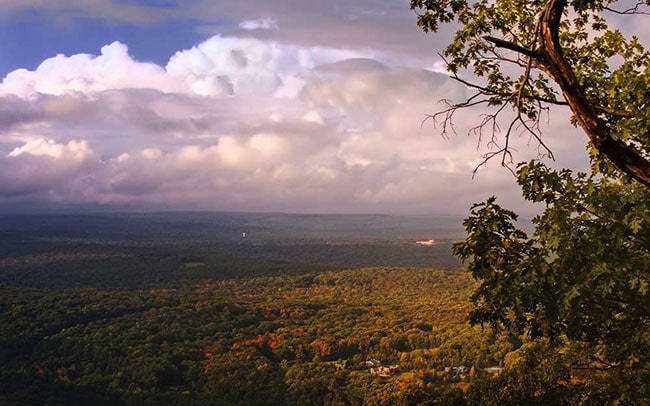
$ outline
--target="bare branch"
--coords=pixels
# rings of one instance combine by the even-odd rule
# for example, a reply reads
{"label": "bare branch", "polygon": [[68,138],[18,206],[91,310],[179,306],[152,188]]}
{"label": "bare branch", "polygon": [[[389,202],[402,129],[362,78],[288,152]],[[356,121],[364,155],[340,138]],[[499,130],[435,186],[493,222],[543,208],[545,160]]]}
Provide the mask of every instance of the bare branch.
{"label": "bare branch", "polygon": [[[634,7],[629,8],[625,10],[617,10],[612,8],[606,5],[603,9],[610,12],[620,15],[650,15],[650,13],[646,11],[640,11],[638,7],[645,5],[650,5],[650,2],[646,1],[638,1]],[[608,4],[612,4],[614,2],[608,2]]]}
{"label": "bare branch", "polygon": [[[496,96],[507,97],[512,95],[508,93],[501,92],[466,81],[456,75],[452,75],[451,78],[468,87],[479,90],[482,94]],[[557,105],[566,106],[569,104],[565,101],[561,101],[540,96],[532,95],[523,95],[522,99],[535,100],[542,102]]]}
{"label": "bare branch", "polygon": [[524,90],[527,84],[529,84],[530,72],[531,68],[532,58],[529,57],[529,60],[527,64],[526,69],[517,93],[516,107],[521,113],[522,101],[524,95]]}
{"label": "bare branch", "polygon": [[448,129],[449,127],[453,134],[457,134],[453,125],[453,117],[456,111],[463,108],[466,108],[488,103],[488,99],[474,100],[483,95],[480,93],[476,93],[464,102],[458,103],[453,103],[447,99],[439,100],[449,107],[432,115],[427,115],[421,124],[422,126],[427,120],[431,119],[435,126],[438,122],[438,118],[443,115],[441,135],[445,138],[449,138]]}

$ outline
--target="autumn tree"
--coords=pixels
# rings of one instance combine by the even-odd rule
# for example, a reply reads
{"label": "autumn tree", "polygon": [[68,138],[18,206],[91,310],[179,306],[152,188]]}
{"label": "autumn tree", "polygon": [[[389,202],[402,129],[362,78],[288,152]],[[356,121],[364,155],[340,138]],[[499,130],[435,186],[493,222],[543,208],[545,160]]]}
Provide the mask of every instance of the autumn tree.
{"label": "autumn tree", "polygon": [[[531,236],[516,227],[517,214],[498,205],[494,197],[475,205],[464,224],[468,238],[454,246],[454,253],[464,260],[480,284],[473,297],[474,309],[470,319],[475,323],[488,323],[531,340],[548,340],[558,365],[568,371],[557,374],[583,388],[572,393],[586,402],[637,402],[650,396],[650,145],[650,54],[637,37],[626,37],[608,24],[614,17],[623,25],[626,19],[650,18],[650,2],[540,0],[468,1],[411,0],[411,7],[418,15],[418,23],[426,32],[437,32],[442,24],[450,23],[457,31],[442,55],[450,75],[473,91],[467,100],[447,102],[447,108],[432,115],[446,133],[453,128],[454,114],[461,109],[479,109],[482,114],[470,132],[489,139],[490,150],[484,160],[498,158],[507,166],[512,160],[510,137],[523,132],[536,139],[544,155],[553,155],[545,143],[540,122],[551,107],[570,109],[572,123],[587,136],[591,166],[591,173],[576,173],[568,169],[554,170],[539,162],[518,164],[517,179],[527,200],[545,205],[544,212],[533,220],[535,228]],[[536,358],[541,364],[548,351]]]}

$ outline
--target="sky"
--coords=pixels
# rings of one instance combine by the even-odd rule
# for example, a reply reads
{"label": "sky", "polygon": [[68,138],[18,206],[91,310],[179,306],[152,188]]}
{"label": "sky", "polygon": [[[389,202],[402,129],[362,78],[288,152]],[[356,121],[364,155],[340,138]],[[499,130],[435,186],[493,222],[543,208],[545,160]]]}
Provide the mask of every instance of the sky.
{"label": "sky", "polygon": [[[136,210],[199,210],[314,213],[362,213],[466,215],[471,204],[496,194],[503,205],[529,214],[538,210],[524,203],[512,174],[495,160],[472,176],[488,147],[463,132],[479,119],[479,111],[461,111],[457,118],[458,136],[444,137],[426,116],[441,109],[440,99],[462,100],[469,92],[442,72],[438,54],[452,35],[448,30],[428,36],[418,28],[408,0],[243,0],[0,0],[0,212]],[[584,170],[587,166],[584,134],[569,125],[566,111],[552,111],[542,129],[557,161],[552,165]],[[537,156],[527,137],[515,139],[516,162]]]}

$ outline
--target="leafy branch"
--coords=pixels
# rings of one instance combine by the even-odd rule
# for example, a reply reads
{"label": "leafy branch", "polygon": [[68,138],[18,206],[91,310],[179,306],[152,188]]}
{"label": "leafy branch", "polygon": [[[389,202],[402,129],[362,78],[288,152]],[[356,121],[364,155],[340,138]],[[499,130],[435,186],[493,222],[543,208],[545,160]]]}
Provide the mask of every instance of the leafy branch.
{"label": "leafy branch", "polygon": [[[482,137],[484,129],[498,130],[497,119],[504,111],[503,104],[510,104],[516,112],[506,127],[503,146],[498,145],[495,132],[488,143],[498,149],[483,156],[489,159],[500,155],[504,166],[510,157],[510,136],[519,129],[537,142],[542,155],[553,156],[549,148],[543,143],[538,118],[551,105],[568,106],[573,114],[572,122],[583,130],[597,153],[596,159],[606,158],[618,170],[650,188],[650,134],[647,130],[648,118],[647,90],[648,82],[646,66],[650,57],[634,36],[629,42],[617,31],[608,30],[604,19],[597,14],[605,10],[628,16],[648,14],[642,7],[650,3],[638,1],[634,6],[624,10],[617,10],[610,7],[613,2],[572,2],[570,14],[568,0],[524,1],[493,2],[485,0],[474,2],[458,0],[436,1],[412,0],[410,5],[419,14],[418,24],[426,31],[437,31],[441,23],[459,22],[462,26],[445,52],[443,59],[452,78],[476,92],[466,101],[454,104],[446,101],[447,108],[426,118],[442,119],[444,135],[453,127],[454,110],[475,107],[479,105],[499,106],[496,113],[484,115],[480,123],[469,131]],[[459,77],[459,71],[472,70],[477,77],[485,77],[488,83],[482,85]],[[522,76],[516,81],[505,74],[509,71],[503,63],[523,70]],[[607,65],[616,54],[626,61],[619,67]],[[590,44],[591,31],[604,33]],[[516,59],[498,51],[505,50],[517,54]],[[540,73],[536,79],[531,76],[534,71]]]}

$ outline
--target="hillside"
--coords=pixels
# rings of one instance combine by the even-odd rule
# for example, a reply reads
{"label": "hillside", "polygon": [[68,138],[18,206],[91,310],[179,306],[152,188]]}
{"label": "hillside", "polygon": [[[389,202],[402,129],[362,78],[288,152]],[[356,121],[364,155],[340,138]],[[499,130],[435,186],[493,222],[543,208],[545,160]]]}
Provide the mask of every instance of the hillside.
{"label": "hillside", "polygon": [[[428,396],[423,389],[455,388],[466,378],[444,371],[444,367],[465,365],[481,368],[498,364],[513,344],[465,323],[472,283],[467,274],[415,266],[454,264],[447,251],[450,241],[430,247],[418,247],[413,241],[425,233],[389,228],[394,219],[382,215],[367,227],[368,235],[352,235],[358,226],[335,217],[181,214],[169,217],[153,215],[51,216],[5,219],[2,228],[4,254],[0,261],[0,323],[1,399],[6,403],[165,403],[248,404],[363,403],[392,402],[412,396]],[[365,362],[371,358],[399,367],[393,378],[371,376]],[[249,230],[245,242],[232,235],[243,229]],[[359,268],[385,262],[385,267]]]}

